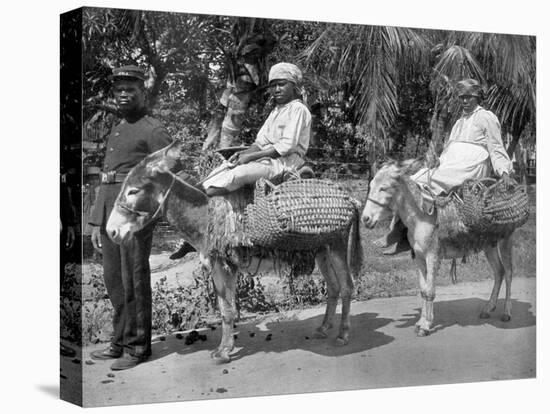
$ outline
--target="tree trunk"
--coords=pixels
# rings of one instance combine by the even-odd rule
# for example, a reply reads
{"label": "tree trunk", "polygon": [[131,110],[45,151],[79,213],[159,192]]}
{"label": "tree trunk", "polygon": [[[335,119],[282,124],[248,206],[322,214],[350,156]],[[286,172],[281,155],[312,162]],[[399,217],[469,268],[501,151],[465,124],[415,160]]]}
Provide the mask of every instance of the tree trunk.
{"label": "tree trunk", "polygon": [[253,94],[253,88],[247,85],[246,88],[238,89],[228,86],[220,99],[220,104],[214,113],[208,127],[208,135],[203,145],[203,150],[213,149],[217,147],[224,148],[240,145],[240,141],[239,136],[242,129],[243,122]]}
{"label": "tree trunk", "polygon": [[221,133],[222,124],[225,116],[225,107],[220,104],[214,111],[211,119],[207,128],[207,138],[203,144],[202,149],[204,151],[216,148],[219,144]]}
{"label": "tree trunk", "polygon": [[234,43],[235,50],[230,60],[229,67],[227,67],[227,85],[220,99],[220,109],[225,111],[225,117],[218,112],[212,116],[208,129],[208,136],[203,145],[203,150],[216,147],[225,148],[241,144],[240,135],[245,117],[254,94],[261,83],[261,74],[265,69],[266,57],[273,49],[277,40],[268,29],[270,24],[267,20],[245,19],[237,18],[233,27]]}
{"label": "tree trunk", "polygon": [[157,75],[152,86],[149,90],[147,105],[148,109],[150,110],[156,105],[161,86],[165,78],[167,73],[162,67],[154,66],[155,73]]}

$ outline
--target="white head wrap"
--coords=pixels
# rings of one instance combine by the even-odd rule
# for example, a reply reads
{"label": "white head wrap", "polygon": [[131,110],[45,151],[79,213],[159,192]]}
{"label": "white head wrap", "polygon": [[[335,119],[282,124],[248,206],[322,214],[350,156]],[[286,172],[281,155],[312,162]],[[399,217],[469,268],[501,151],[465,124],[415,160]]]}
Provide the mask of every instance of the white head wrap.
{"label": "white head wrap", "polygon": [[275,65],[271,67],[269,74],[269,82],[274,80],[281,79],[287,80],[292,82],[298,86],[301,86],[302,80],[302,73],[300,69],[296,65],[289,63],[282,62]]}
{"label": "white head wrap", "polygon": [[269,73],[268,81],[269,83],[274,80],[283,79],[292,82],[295,86],[296,93],[300,96],[305,105],[307,102],[307,94],[305,89],[302,84],[303,78],[302,71],[294,64],[285,62],[281,62],[272,66]]}

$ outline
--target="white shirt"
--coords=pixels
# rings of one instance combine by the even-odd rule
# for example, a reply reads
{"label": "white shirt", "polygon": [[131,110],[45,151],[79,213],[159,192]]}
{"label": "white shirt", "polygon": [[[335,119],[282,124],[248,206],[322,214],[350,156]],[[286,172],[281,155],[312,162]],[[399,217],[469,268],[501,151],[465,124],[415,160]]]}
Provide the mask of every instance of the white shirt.
{"label": "white shirt", "polygon": [[[460,142],[480,146],[485,150],[486,158],[490,158],[493,169],[499,177],[504,172],[510,173],[512,169],[512,163],[504,147],[501,136],[500,124],[497,117],[492,112],[478,106],[471,113],[463,115],[455,124],[452,129],[449,139],[440,157],[440,163],[445,164],[453,161],[456,157],[463,158],[468,155],[464,153],[464,148],[468,148],[468,146],[460,146],[462,151],[453,150],[454,144]],[[470,148],[472,152],[478,152],[472,146]]]}
{"label": "white shirt", "polygon": [[487,177],[490,173],[491,164],[498,177],[504,172],[510,173],[512,169],[512,163],[503,145],[500,132],[500,125],[496,116],[478,105],[472,112],[464,115],[453,126],[450,136],[439,159],[440,165],[433,169],[423,168],[411,177],[417,183],[430,189],[432,193],[437,194],[447,193],[460,185],[468,179],[477,179]]}
{"label": "white shirt", "polygon": [[304,156],[309,146],[311,127],[311,114],[305,105],[300,100],[296,99],[286,104],[278,105],[273,109],[265,122],[259,131],[255,142],[262,150],[272,147],[284,158],[293,154],[297,154],[300,158]]}

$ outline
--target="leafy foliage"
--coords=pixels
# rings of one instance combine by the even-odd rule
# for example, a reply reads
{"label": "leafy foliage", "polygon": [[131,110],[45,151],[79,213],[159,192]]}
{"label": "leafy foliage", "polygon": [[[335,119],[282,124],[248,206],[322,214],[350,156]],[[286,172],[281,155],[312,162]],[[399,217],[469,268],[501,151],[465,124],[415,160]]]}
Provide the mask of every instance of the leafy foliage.
{"label": "leafy foliage", "polygon": [[152,324],[153,330],[159,333],[168,333],[175,330],[195,329],[206,323],[206,317],[213,314],[215,299],[211,280],[199,270],[194,272],[193,283],[189,286],[168,287],[166,277],[162,277],[155,285],[153,289],[153,297]]}
{"label": "leafy foliage", "polygon": [[246,276],[239,273],[237,285],[237,307],[238,311],[243,310],[248,312],[259,313],[274,311],[278,311],[278,305],[268,300],[264,292],[264,287],[261,282],[261,278],[257,276]]}
{"label": "leafy foliage", "polygon": [[[84,95],[86,103],[83,119],[90,120],[99,109],[114,111],[109,92],[108,74],[113,66],[133,61],[149,69],[149,105],[175,136],[202,140],[219,126],[210,129],[212,121],[221,122],[219,96],[228,81],[233,81],[243,63],[253,62],[258,68],[259,85],[243,118],[239,137],[243,143],[251,143],[269,110],[265,105],[268,97],[264,88],[269,65],[281,61],[293,61],[303,66],[309,105],[328,111],[320,121],[319,138],[327,148],[347,151],[346,146],[351,143],[365,149],[361,155],[371,162],[380,155],[395,154],[402,150],[417,152],[427,147],[426,140],[431,131],[435,148],[441,145],[459,111],[454,98],[454,86],[461,77],[474,77],[491,85],[486,103],[498,116],[505,130],[518,137],[535,120],[535,38],[526,36],[375,26],[290,21],[130,10],[86,8],[84,14]],[[101,158],[101,152],[89,160],[94,163]],[[355,138],[349,139],[350,128]]]}
{"label": "leafy foliage", "polygon": [[89,278],[82,279],[82,266],[74,263],[69,263],[65,267],[61,283],[60,297],[61,337],[71,342],[87,344],[108,340],[110,333],[110,324],[112,320],[112,309],[106,293],[101,270],[98,266],[94,266]]}

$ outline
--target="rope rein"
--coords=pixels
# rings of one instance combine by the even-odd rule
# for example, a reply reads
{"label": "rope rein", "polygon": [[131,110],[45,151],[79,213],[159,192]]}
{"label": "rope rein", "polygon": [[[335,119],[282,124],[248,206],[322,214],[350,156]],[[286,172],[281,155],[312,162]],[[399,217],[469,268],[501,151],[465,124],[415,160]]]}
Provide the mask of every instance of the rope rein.
{"label": "rope rein", "polygon": [[[172,189],[176,181],[176,175],[171,173],[172,177],[172,181],[169,187],[163,196],[162,200],[159,204],[155,213],[151,216],[151,220],[155,220],[159,216],[163,209],[166,201],[171,192]],[[129,213],[134,214],[138,216],[146,216],[150,213],[133,209],[127,205],[117,201],[116,205],[124,210],[128,211]]]}
{"label": "rope rein", "polygon": [[390,208],[391,204],[389,203],[382,203],[369,197],[367,197],[367,201],[369,201],[381,207],[386,208]]}

